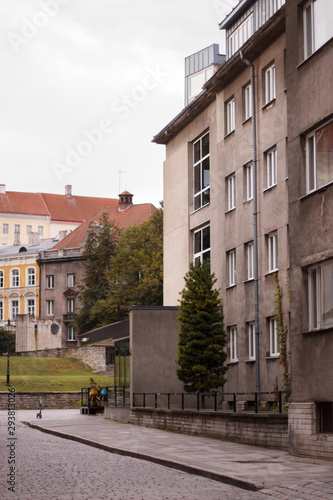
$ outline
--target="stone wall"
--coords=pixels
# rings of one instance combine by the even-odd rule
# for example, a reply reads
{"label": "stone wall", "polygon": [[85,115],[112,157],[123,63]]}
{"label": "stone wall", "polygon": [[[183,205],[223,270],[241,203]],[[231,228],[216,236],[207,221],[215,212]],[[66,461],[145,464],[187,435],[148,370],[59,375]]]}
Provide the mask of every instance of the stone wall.
{"label": "stone wall", "polygon": [[316,410],[316,404],[313,402],[305,402],[303,403],[291,403],[288,410],[289,418],[289,453],[293,455],[313,457],[333,460],[333,434],[319,433]]}
{"label": "stone wall", "polygon": [[100,346],[82,346],[84,347],[63,348],[51,349],[47,349],[36,351],[30,351],[13,353],[12,355],[19,356],[42,357],[50,357],[73,358],[78,359],[89,366],[95,371],[105,372],[106,368],[106,347]]}
{"label": "stone wall", "polygon": [[204,436],[249,444],[288,450],[288,414],[266,413],[250,413],[204,412],[165,410],[157,410],[136,408],[132,408],[130,414],[130,422],[134,424],[176,432]]}
{"label": "stone wall", "polygon": [[38,410],[40,402],[40,394],[42,394],[42,409],[67,409],[76,408],[79,410],[80,407],[78,403],[81,397],[81,391],[63,392],[26,392],[16,391],[18,392],[0,391],[0,410],[7,410],[9,400],[8,396],[10,396],[10,403],[13,404],[15,400],[15,410],[26,409],[31,409]]}

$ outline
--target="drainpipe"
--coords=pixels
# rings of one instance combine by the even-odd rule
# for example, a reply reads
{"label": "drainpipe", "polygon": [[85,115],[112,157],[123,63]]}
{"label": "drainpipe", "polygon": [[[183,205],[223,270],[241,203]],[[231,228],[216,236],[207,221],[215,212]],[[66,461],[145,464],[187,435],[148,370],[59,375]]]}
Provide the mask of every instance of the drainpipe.
{"label": "drainpipe", "polygon": [[250,67],[251,75],[251,100],[252,122],[252,159],[253,181],[253,219],[254,247],[254,281],[255,303],[255,344],[256,366],[256,392],[260,394],[260,366],[259,351],[260,353],[259,344],[259,304],[258,261],[258,231],[257,218],[258,214],[257,205],[257,149],[256,145],[257,141],[256,130],[256,118],[255,95],[255,73],[254,65],[246,59],[245,59],[241,50],[240,51],[240,58],[243,63]]}

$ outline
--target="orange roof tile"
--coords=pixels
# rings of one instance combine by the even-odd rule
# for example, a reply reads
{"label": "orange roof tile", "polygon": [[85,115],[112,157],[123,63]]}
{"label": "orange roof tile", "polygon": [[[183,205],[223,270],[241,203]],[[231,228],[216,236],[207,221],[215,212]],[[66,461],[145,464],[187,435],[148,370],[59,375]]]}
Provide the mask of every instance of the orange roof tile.
{"label": "orange roof tile", "polygon": [[123,211],[119,211],[117,207],[105,207],[98,211],[66,237],[54,246],[53,249],[77,248],[83,245],[84,240],[89,227],[90,223],[95,221],[99,222],[103,213],[107,213],[110,221],[114,222],[115,226],[121,229],[140,224],[148,219],[152,213],[157,210],[155,206],[149,203],[134,205]]}
{"label": "orange roof tile", "polygon": [[48,209],[43,200],[42,196],[38,193],[5,192],[0,194],[0,213],[8,213],[25,214],[34,215],[49,216],[51,215]]}

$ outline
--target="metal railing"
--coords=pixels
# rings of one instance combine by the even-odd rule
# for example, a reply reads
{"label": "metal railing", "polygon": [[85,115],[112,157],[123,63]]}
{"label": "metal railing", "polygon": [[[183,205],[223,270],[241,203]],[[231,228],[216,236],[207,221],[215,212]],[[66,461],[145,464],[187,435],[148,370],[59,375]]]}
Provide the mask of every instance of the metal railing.
{"label": "metal railing", "polygon": [[[273,391],[271,392],[262,392],[226,393],[222,392],[202,393],[133,393],[132,404],[132,408],[153,408],[182,409],[180,410],[191,409],[195,409],[199,411],[203,409],[215,411],[222,410],[222,403],[227,403],[230,411],[237,412],[237,403],[244,402],[244,396],[250,396],[250,398],[246,398],[246,411],[251,411],[251,408],[256,414],[260,411],[277,411],[280,413],[287,410],[287,401],[291,391]],[[270,405],[267,407],[261,407],[262,403]],[[270,398],[266,398],[271,395],[274,399]],[[204,399],[204,404],[201,403]],[[264,396],[263,400],[260,399]]]}
{"label": "metal railing", "polygon": [[[112,386],[108,387],[100,387],[100,396],[97,401],[97,405],[99,406],[103,405],[107,406],[122,407],[130,406],[130,390],[124,386],[121,387]],[[87,388],[81,388],[81,405],[89,408],[96,405],[91,402],[89,398],[89,391],[91,387]]]}

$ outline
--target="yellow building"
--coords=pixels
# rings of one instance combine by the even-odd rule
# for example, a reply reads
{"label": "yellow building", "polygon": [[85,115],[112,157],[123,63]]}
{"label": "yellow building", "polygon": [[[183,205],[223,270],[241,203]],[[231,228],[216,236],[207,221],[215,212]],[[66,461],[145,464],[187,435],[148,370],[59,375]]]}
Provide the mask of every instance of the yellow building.
{"label": "yellow building", "polygon": [[32,246],[16,245],[5,245],[0,248],[0,326],[5,326],[9,320],[14,326],[17,314],[30,314],[38,319],[39,313],[39,267],[36,262],[40,251],[48,249],[55,245],[57,241],[47,240]]}

